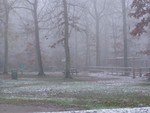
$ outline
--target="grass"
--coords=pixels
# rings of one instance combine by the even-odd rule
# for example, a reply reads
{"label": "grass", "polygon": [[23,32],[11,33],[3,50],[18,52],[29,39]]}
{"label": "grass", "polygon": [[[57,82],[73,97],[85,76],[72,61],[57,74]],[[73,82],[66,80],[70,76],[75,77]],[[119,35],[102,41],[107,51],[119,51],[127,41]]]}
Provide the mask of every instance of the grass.
{"label": "grass", "polygon": [[[0,91],[0,104],[6,104],[27,105],[36,105],[45,106],[52,105],[66,107],[76,107],[82,109],[106,108],[130,107],[146,106],[150,106],[150,102],[149,100],[150,96],[150,83],[146,81],[140,81],[136,83],[134,81],[130,84],[126,83],[126,81],[122,83],[119,83],[122,85],[116,85],[114,81],[115,80],[119,81],[122,78],[115,76],[114,78],[113,76],[108,78],[102,78],[83,76],[80,75],[69,81],[68,81],[61,76],[56,75],[52,75],[44,78],[35,77],[35,75],[31,80],[31,77],[29,78],[24,77],[19,79],[18,81],[13,81],[5,83],[0,86],[1,90]],[[41,88],[43,87],[49,88],[51,89],[46,92],[48,94],[44,95],[41,95],[41,93],[45,93],[44,91],[38,92],[36,92],[35,88]],[[4,93],[3,90],[13,91],[13,93]],[[148,93],[141,93],[141,92],[146,90]],[[127,91],[123,93],[122,89]],[[32,88],[29,90],[27,89]]]}
{"label": "grass", "polygon": [[[109,95],[101,97],[97,97],[97,95],[96,94],[91,97],[86,95],[86,97],[67,98],[57,98],[53,97],[49,98],[24,98],[20,97],[12,98],[1,97],[0,100],[0,104],[7,104],[24,105],[36,105],[45,106],[52,105],[66,107],[77,107],[81,109],[87,109],[104,108],[111,108],[128,107],[137,107],[141,105],[146,106],[150,106],[149,98],[150,98],[149,96],[144,96],[132,94],[124,95]],[[87,98],[88,97],[90,98]]]}
{"label": "grass", "polygon": [[150,81],[149,81],[145,83],[141,83],[137,84],[138,86],[145,87],[150,87]]}
{"label": "grass", "polygon": [[150,106],[149,97],[150,96],[138,96],[140,95],[136,96],[131,94],[129,95],[115,95],[107,96],[99,98],[91,99],[84,99],[84,98],[80,100],[78,104],[84,103],[82,105],[84,106],[85,105],[89,107],[90,108],[99,108],[103,107],[107,108],[122,107],[138,107],[140,105],[146,106]]}

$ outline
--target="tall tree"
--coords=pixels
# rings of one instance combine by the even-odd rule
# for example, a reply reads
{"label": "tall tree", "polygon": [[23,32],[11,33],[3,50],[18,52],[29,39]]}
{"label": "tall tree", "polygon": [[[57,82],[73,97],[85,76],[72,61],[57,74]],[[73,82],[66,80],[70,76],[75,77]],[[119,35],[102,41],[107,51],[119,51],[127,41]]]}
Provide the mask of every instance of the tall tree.
{"label": "tall tree", "polygon": [[11,11],[13,6],[16,2],[18,0],[7,1],[9,0],[3,0],[2,3],[3,8],[2,9],[2,14],[3,16],[1,20],[3,22],[4,28],[4,71],[3,72],[4,74],[8,74],[8,35],[9,21],[9,17],[10,11]]}
{"label": "tall tree", "polygon": [[69,42],[69,38],[71,34],[70,30],[70,26],[69,28],[70,24],[69,19],[72,20],[69,16],[68,4],[68,0],[61,0],[61,2],[60,2],[57,0],[54,2],[58,5],[57,6],[59,5],[61,9],[58,13],[57,11],[57,14],[54,14],[57,19],[56,18],[56,22],[54,26],[59,26],[55,28],[59,29],[58,30],[57,34],[59,34],[62,38],[57,41],[57,43],[55,43],[50,47],[55,48],[56,45],[62,42],[63,42],[63,46],[65,51],[65,78],[70,78],[68,79],[72,78],[71,74],[70,73],[71,62],[70,53]]}
{"label": "tall tree", "polygon": [[4,50],[5,53],[4,54],[4,72],[2,73],[7,74],[8,74],[8,28],[9,14],[9,8],[8,1],[7,0],[3,0],[4,8],[4,15],[5,13],[4,20],[4,45],[5,43]]}
{"label": "tall tree", "polygon": [[[36,54],[37,58],[38,68],[39,73],[38,71],[38,76],[45,76],[43,68],[42,58],[41,54],[40,39],[40,33],[38,15],[38,10],[39,2],[38,0],[34,0],[30,1],[31,0],[26,0],[24,1],[28,4],[27,5],[20,7],[15,7],[17,8],[21,8],[26,9],[32,13],[33,17],[34,25],[34,29],[35,43]],[[43,10],[40,10],[40,14],[42,11]]]}
{"label": "tall tree", "polygon": [[14,6],[17,2],[17,0],[0,0],[0,7],[1,5],[0,10],[0,21],[1,21],[3,25],[3,27],[4,31],[3,29],[4,34],[3,32],[4,42],[4,68],[3,72],[4,74],[8,74],[8,53],[9,55],[8,51],[9,47],[8,41],[9,42],[8,38],[9,30],[9,17],[10,13],[13,9]]}
{"label": "tall tree", "polygon": [[86,60],[85,66],[87,70],[90,65],[90,33],[91,35],[90,31],[89,27],[90,29],[90,22],[88,12],[88,8],[85,8],[84,15],[83,16],[83,20],[84,20],[83,24],[85,24],[85,26],[84,30],[85,28],[84,32],[86,40],[85,44],[86,42],[86,57],[85,62]]}
{"label": "tall tree", "polygon": [[38,16],[37,10],[38,8],[38,1],[36,0],[34,0],[33,5],[33,10],[34,8],[33,12],[34,16],[33,15],[34,20],[35,34],[36,48],[37,58],[39,71],[38,75],[40,76],[44,76],[45,75],[43,70],[43,66],[41,54],[41,49],[40,51],[41,48],[40,47],[39,32]]}
{"label": "tall tree", "polygon": [[[89,65],[90,65],[90,53],[89,40],[89,35],[90,37],[89,33],[90,33],[89,29],[89,25],[88,21],[90,20],[86,19],[86,28],[85,32],[86,38],[86,66],[87,70]],[[85,17],[87,17],[86,15]]]}
{"label": "tall tree", "polygon": [[102,18],[105,7],[106,0],[104,2],[104,4],[102,10],[99,11],[98,0],[91,0],[92,4],[93,4],[94,12],[95,13],[92,13],[89,11],[90,14],[93,18],[95,22],[96,37],[96,66],[100,66],[100,19]]}
{"label": "tall tree", "polygon": [[66,60],[65,75],[66,78],[72,78],[70,74],[70,65],[71,67],[70,62],[70,57],[69,42],[69,19],[68,21],[69,17],[68,19],[68,13],[67,0],[62,0],[63,4],[64,12],[63,10],[64,16],[64,42],[65,50]]}
{"label": "tall tree", "polygon": [[[127,43],[127,25],[126,12],[126,0],[122,0],[122,7],[123,21],[123,33],[124,47],[124,67],[128,67],[128,49],[127,46],[128,48]],[[125,69],[125,75],[129,74],[127,73],[127,69]]]}
{"label": "tall tree", "polygon": [[[81,5],[82,6],[78,5],[81,3],[76,2],[79,0],[61,0],[61,3],[59,0],[55,0],[56,5],[55,3],[54,8],[55,10],[56,8],[58,9],[54,12],[53,13],[54,17],[53,15],[51,18],[52,21],[55,17],[55,20],[51,23],[54,25],[55,31],[60,38],[61,36],[61,39],[57,40],[57,42],[50,46],[53,48],[55,48],[56,45],[60,43],[63,44],[65,52],[65,78],[70,78],[68,79],[72,78],[71,73],[70,75],[71,62],[70,49],[69,44],[69,40],[71,37],[72,30],[73,31],[79,31],[80,33],[81,29],[83,30],[79,24],[79,22],[78,20],[80,19],[78,15],[76,14],[77,12],[77,8],[78,6],[78,11],[82,11],[79,9],[83,6]],[[59,5],[59,9],[58,7]],[[57,28],[57,32],[56,30]],[[74,29],[76,30],[73,30]]]}

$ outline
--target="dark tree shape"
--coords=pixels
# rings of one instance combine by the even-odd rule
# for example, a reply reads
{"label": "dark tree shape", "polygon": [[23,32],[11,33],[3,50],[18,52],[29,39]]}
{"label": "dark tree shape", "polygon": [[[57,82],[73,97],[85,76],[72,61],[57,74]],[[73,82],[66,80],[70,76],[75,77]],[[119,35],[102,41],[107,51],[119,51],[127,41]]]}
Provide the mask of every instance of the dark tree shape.
{"label": "dark tree shape", "polygon": [[131,3],[131,7],[133,10],[134,11],[129,14],[132,18],[133,17],[137,19],[140,19],[140,22],[136,24],[135,28],[131,31],[131,35],[136,36],[138,35],[139,36],[145,32],[146,32],[145,26],[146,27],[149,25],[150,21],[150,0],[133,0],[132,5]]}

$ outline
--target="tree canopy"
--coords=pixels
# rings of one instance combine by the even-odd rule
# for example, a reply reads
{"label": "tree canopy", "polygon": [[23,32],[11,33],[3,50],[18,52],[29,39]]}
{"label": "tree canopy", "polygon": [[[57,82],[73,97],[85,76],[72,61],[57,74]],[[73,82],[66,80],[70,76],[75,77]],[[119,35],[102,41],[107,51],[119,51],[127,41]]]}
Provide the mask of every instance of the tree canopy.
{"label": "tree canopy", "polygon": [[145,32],[147,32],[146,27],[149,25],[150,21],[150,0],[133,0],[132,5],[131,3],[131,8],[133,9],[131,13],[129,14],[130,16],[140,20],[141,21],[137,23],[135,27],[131,32],[131,35],[136,36],[138,35],[139,36]]}

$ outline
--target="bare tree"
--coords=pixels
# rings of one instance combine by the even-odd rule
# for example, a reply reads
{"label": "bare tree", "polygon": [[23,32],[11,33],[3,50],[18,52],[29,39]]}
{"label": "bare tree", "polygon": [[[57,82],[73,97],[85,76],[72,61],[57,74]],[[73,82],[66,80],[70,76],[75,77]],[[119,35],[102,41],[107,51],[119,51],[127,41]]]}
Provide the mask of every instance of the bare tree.
{"label": "bare tree", "polygon": [[99,66],[100,66],[100,19],[102,18],[105,7],[106,0],[104,2],[103,8],[99,11],[98,6],[97,7],[98,1],[96,0],[90,0],[92,1],[94,10],[94,14],[89,11],[90,14],[93,18],[95,22],[96,27],[95,25],[96,35],[96,65]]}
{"label": "bare tree", "polygon": [[[56,5],[55,6],[55,10],[57,6],[58,10],[54,13],[53,19],[55,18],[54,22],[53,20],[53,24],[55,27],[54,26],[55,30],[55,31],[60,38],[61,36],[61,39],[60,39],[50,47],[55,48],[56,45],[60,43],[62,44],[62,42],[64,47],[65,53],[65,78],[70,78],[68,79],[72,78],[71,73],[70,75],[71,61],[70,51],[69,42],[70,37],[71,39],[71,34],[73,30],[74,29],[79,32],[83,28],[80,28],[79,21],[80,17],[78,17],[75,13],[77,8],[75,7],[78,7],[81,12],[80,8],[82,9],[80,5],[79,5],[80,3],[74,1],[76,0],[62,0],[60,3],[59,0],[55,0]],[[57,28],[57,33],[56,31]],[[58,7],[59,5],[59,9]]]}
{"label": "bare tree", "polygon": [[[39,19],[38,16],[38,10],[39,2],[38,0],[34,0],[30,1],[31,0],[26,0],[23,2],[28,3],[24,5],[26,6],[15,7],[18,8],[22,8],[27,10],[30,11],[33,16],[34,28],[35,43],[36,55],[37,57],[38,69],[39,73],[38,71],[38,76],[45,76],[43,68],[42,58],[41,54],[40,39],[40,31],[39,24],[40,20],[37,19]],[[41,11],[40,14],[42,11],[41,9]]]}
{"label": "bare tree", "polygon": [[68,21],[69,17],[68,19],[68,13],[67,0],[62,0],[63,4],[64,11],[63,9],[64,17],[64,26],[65,24],[64,28],[65,32],[64,30],[64,44],[65,48],[66,62],[65,74],[65,78],[72,78],[70,74],[70,65],[71,67],[70,61],[70,57],[69,42],[69,19]]}
{"label": "bare tree", "polygon": [[90,21],[88,17],[88,13],[87,8],[85,8],[83,20],[84,18],[85,22],[84,25],[85,23],[85,28],[84,32],[86,39],[86,61],[85,66],[88,70],[88,66],[90,65],[90,33],[91,35],[90,30]]}
{"label": "bare tree", "polygon": [[12,7],[16,2],[18,0],[11,1],[5,0],[3,0],[1,1],[2,5],[1,3],[2,8],[1,11],[2,15],[1,19],[0,19],[4,26],[4,69],[3,74],[8,74],[8,35],[9,21],[9,16],[11,9],[12,11]]}
{"label": "bare tree", "polygon": [[[123,21],[123,32],[124,46],[124,67],[128,67],[128,50],[127,45],[128,47],[127,42],[127,25],[126,12],[126,0],[122,0],[122,7]],[[125,69],[125,75],[129,74],[127,72],[126,74],[127,69]]]}
{"label": "bare tree", "polygon": [[34,0],[34,3],[32,4],[33,3],[29,3],[34,6],[33,7],[34,10],[33,11],[34,17],[33,15],[34,21],[35,31],[35,35],[36,47],[37,59],[38,63],[39,71],[38,75],[40,76],[44,76],[45,74],[44,75],[42,60],[41,56],[41,52],[40,48],[41,50],[40,46],[39,35],[39,31],[38,18],[37,11],[38,5],[38,1],[36,0]]}
{"label": "bare tree", "polygon": [[7,0],[3,0],[5,14],[4,25],[4,41],[5,45],[4,50],[5,48],[4,52],[5,50],[4,59],[4,72],[2,73],[7,74],[8,74],[8,27],[9,15],[9,11],[8,7],[9,9],[8,2]]}

